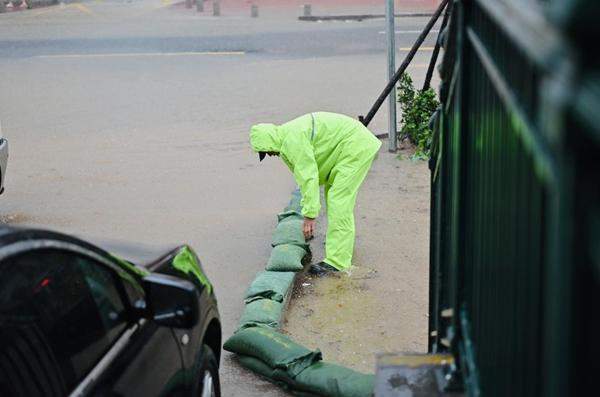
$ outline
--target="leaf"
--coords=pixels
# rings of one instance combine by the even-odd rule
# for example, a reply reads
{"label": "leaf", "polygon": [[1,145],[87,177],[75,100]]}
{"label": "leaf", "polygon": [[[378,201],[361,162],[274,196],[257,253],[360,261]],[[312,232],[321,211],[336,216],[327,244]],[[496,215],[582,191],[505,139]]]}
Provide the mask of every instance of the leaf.
{"label": "leaf", "polygon": [[439,104],[435,91],[430,88],[424,91],[419,91],[414,88],[412,79],[408,74],[404,73],[401,77],[398,83],[398,100],[402,114],[400,122],[400,129],[409,140],[415,145],[417,150],[412,157],[414,159],[428,159],[432,139],[432,132],[429,128],[429,121],[434,111],[438,108]]}

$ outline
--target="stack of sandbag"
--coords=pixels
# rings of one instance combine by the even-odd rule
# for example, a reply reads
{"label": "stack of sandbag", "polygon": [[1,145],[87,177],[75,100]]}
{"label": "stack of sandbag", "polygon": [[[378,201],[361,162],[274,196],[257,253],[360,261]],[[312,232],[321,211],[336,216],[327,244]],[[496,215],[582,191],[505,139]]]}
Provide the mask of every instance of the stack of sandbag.
{"label": "stack of sandbag", "polygon": [[294,272],[263,271],[259,273],[248,289],[245,296],[245,309],[239,323],[239,329],[247,328],[257,325],[263,325],[277,329],[280,325],[283,310],[284,302],[292,288],[295,276]]}
{"label": "stack of sandbag", "polygon": [[268,378],[285,385],[291,384],[293,379],[304,370],[322,359],[320,350],[311,350],[296,343],[286,336],[269,327],[256,326],[237,331],[224,345],[224,349],[238,354],[241,363],[251,369]]}
{"label": "stack of sandbag", "polygon": [[339,365],[321,361],[323,356],[319,350],[311,350],[296,343],[288,337],[269,327],[255,326],[238,331],[225,343],[224,349],[237,354],[241,365],[285,388],[307,396],[340,397],[367,397],[372,395],[374,384],[374,376],[360,373]]}
{"label": "stack of sandbag", "polygon": [[278,224],[273,235],[272,245],[273,249],[267,265],[266,269],[270,271],[291,271],[295,272],[303,270],[302,260],[309,251],[309,246],[306,242],[303,232],[303,226],[304,218],[301,212],[301,198],[299,190],[295,190],[289,204],[282,213],[278,214]]}
{"label": "stack of sandbag", "polygon": [[266,270],[258,273],[255,279],[248,289],[244,298],[246,306],[239,323],[239,330],[255,326],[265,326],[278,329],[280,325],[284,306],[288,297],[292,290],[296,273],[303,270],[303,259],[309,251],[309,246],[306,242],[302,230],[303,217],[300,211],[301,203],[301,197],[298,190],[293,195],[292,200],[284,212],[278,215],[278,224],[273,236],[272,243],[273,250],[266,266]]}
{"label": "stack of sandbag", "polygon": [[303,269],[303,259],[309,251],[309,246],[306,242],[302,231],[303,219],[301,212],[301,196],[298,189],[292,195],[290,203],[278,217],[278,224],[273,236],[272,244],[273,248],[265,271],[259,272],[244,295],[245,308],[239,323],[238,330],[224,344],[224,349],[238,355],[239,361],[243,366],[302,396],[365,397],[372,395],[374,377],[356,372],[347,368],[323,362],[320,350],[311,350],[296,343],[288,337],[279,332],[285,307],[293,287],[296,274]]}

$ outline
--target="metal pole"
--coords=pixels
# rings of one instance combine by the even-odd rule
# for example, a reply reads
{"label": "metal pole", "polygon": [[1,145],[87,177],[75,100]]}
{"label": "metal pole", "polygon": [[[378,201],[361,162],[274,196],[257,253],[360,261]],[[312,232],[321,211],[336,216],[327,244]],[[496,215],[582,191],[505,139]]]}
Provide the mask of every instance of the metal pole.
{"label": "metal pole", "polygon": [[440,28],[436,41],[429,65],[426,75],[422,91],[425,91],[429,89],[434,70],[436,64],[440,49],[441,43],[441,36],[447,24],[448,20],[452,7],[452,3],[449,3],[446,9]]}
{"label": "metal pole", "polygon": [[[395,54],[396,50],[395,45],[395,32],[394,9],[394,0],[386,0],[387,40],[388,79],[388,81],[392,80],[396,71],[395,66]],[[395,84],[389,94],[388,99],[389,115],[388,119],[389,145],[389,152],[397,152],[397,123],[396,92]]]}
{"label": "metal pole", "polygon": [[312,12],[311,9],[311,5],[309,4],[305,4],[303,7],[303,15],[304,17],[308,17],[311,16]]}
{"label": "metal pole", "polygon": [[395,85],[410,63],[418,49],[425,39],[427,35],[443,11],[449,0],[442,0],[440,5],[413,45],[413,46],[400,66],[393,77],[386,85],[382,92],[373,105],[366,116],[359,116],[359,120],[367,127],[371,121]]}

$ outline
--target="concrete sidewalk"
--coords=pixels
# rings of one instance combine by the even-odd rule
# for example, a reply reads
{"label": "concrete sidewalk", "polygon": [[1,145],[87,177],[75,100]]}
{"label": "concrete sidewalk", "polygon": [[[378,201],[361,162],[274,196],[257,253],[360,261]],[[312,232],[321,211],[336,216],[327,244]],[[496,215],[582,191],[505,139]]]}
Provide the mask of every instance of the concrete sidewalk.
{"label": "concrete sidewalk", "polygon": [[[429,195],[429,172],[426,161],[409,161],[411,151],[400,151],[400,156],[387,152],[387,142],[383,142],[382,149],[360,191],[355,212],[357,233],[353,271],[338,277],[316,279],[308,276],[298,285],[289,310],[284,330],[300,343],[312,348],[320,347],[326,360],[336,362],[364,372],[374,372],[375,353],[402,351],[425,352],[427,339],[428,287]],[[323,258],[326,221],[323,215],[318,220],[318,233],[311,245],[313,252],[313,262]]]}

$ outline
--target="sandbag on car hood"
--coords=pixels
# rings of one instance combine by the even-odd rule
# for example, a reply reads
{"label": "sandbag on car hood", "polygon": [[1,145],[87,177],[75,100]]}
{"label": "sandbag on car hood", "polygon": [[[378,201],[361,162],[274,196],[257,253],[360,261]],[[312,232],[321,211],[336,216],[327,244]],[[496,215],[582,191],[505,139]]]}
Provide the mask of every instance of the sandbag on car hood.
{"label": "sandbag on car hood", "polygon": [[374,387],[374,375],[363,374],[342,366],[325,362],[317,362],[298,374],[294,379],[296,388],[325,397],[369,397],[373,395]]}
{"label": "sandbag on car hood", "polygon": [[278,328],[280,324],[283,308],[283,303],[267,299],[258,299],[246,304],[245,309],[240,320],[238,329],[241,329],[255,326],[262,325],[274,328]]}
{"label": "sandbag on car hood", "polygon": [[265,327],[252,327],[240,330],[227,340],[223,347],[227,351],[238,354],[251,356],[259,359],[271,368],[283,370],[292,378],[317,361],[321,360],[322,356],[319,350],[312,351],[296,343],[286,336],[272,329]]}
{"label": "sandbag on car hood", "polygon": [[288,244],[284,244],[274,247],[265,270],[279,272],[297,272],[303,270],[302,260],[307,253],[307,250],[300,246]]}
{"label": "sandbag on car hood", "polygon": [[263,298],[273,300],[278,302],[282,302],[287,294],[293,282],[295,274],[294,272],[264,271],[259,273],[250,286],[247,291],[244,298],[246,303],[249,303],[255,300]]}

